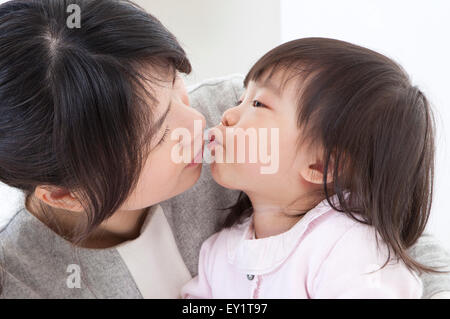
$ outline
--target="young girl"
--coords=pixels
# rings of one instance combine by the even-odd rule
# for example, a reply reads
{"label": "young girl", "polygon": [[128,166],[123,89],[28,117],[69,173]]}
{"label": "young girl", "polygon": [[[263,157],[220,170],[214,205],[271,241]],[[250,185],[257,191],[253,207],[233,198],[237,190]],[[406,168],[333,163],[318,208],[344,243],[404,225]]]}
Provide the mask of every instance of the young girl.
{"label": "young girl", "polygon": [[[422,234],[429,215],[432,195],[434,151],[434,125],[429,104],[421,91],[410,83],[408,76],[400,66],[386,57],[368,49],[337,40],[321,38],[306,38],[285,43],[268,52],[251,68],[244,81],[246,90],[237,105],[224,113],[221,124],[211,130],[210,151],[217,161],[210,166],[214,179],[223,186],[244,191],[225,221],[225,229],[213,235],[203,243],[200,254],[199,275],[181,289],[184,298],[421,298],[423,287],[415,272],[432,270],[417,262],[408,254],[408,250]],[[274,174],[261,174],[262,162],[235,161],[239,150],[236,141],[253,128],[262,139],[260,128],[279,129],[279,140],[275,148],[280,162]],[[268,149],[273,149],[273,139],[268,138]],[[219,153],[228,159],[218,160]],[[243,151],[248,155],[250,144]]]}

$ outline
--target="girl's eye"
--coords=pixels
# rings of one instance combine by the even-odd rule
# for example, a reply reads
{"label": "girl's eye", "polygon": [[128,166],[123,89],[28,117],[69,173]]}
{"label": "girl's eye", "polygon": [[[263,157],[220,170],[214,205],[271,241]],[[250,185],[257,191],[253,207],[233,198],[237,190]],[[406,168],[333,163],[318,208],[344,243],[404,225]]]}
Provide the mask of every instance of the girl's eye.
{"label": "girl's eye", "polygon": [[254,100],[252,104],[254,108],[255,107],[265,107],[265,105],[257,100]]}
{"label": "girl's eye", "polygon": [[235,106],[237,106],[241,104],[242,102],[242,100],[238,100],[235,104]]}
{"label": "girl's eye", "polygon": [[161,139],[158,143],[157,146],[158,144],[158,146],[164,142],[170,130],[168,126],[165,130],[165,131]]}

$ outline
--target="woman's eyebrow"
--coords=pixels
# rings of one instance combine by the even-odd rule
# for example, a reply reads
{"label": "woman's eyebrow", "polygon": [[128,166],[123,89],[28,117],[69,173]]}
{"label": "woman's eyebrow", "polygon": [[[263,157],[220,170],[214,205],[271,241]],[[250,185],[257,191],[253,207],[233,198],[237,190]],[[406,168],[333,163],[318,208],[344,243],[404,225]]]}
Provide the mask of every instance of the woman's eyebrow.
{"label": "woman's eyebrow", "polygon": [[171,100],[165,112],[164,113],[154,124],[157,130],[161,127],[165,120],[171,108]]}

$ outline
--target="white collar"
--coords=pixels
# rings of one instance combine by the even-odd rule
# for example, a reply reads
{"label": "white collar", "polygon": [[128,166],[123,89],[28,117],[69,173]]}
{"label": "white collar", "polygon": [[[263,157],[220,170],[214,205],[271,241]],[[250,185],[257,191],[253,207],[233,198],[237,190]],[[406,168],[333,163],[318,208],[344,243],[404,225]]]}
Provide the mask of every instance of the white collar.
{"label": "white collar", "polygon": [[[226,239],[227,245],[228,261],[236,267],[241,273],[258,275],[270,272],[283,263],[290,255],[297,246],[302,238],[302,236],[312,222],[319,217],[328,212],[334,211],[329,205],[326,199],[312,209],[287,231],[277,235],[259,239],[251,239],[253,236],[253,226],[252,228],[253,215],[249,217],[242,223],[227,230]],[[333,204],[337,205],[337,196],[329,197]]]}

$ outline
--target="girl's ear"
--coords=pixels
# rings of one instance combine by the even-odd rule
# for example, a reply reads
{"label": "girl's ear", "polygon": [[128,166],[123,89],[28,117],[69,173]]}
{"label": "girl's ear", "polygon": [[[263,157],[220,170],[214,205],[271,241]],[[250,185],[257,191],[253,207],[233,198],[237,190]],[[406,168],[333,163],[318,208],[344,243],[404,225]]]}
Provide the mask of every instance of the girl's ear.
{"label": "girl's ear", "polygon": [[[309,152],[310,155],[303,159],[300,168],[300,174],[303,179],[310,183],[317,184],[322,184],[324,176],[324,163],[322,159],[322,149],[317,150]],[[333,182],[333,161],[332,157],[328,164],[327,179],[327,183]]]}
{"label": "girl's ear", "polygon": [[82,212],[84,209],[74,193],[71,192],[64,188],[46,185],[37,186],[34,193],[37,198],[41,200],[45,203],[55,208],[60,209],[77,212]]}

